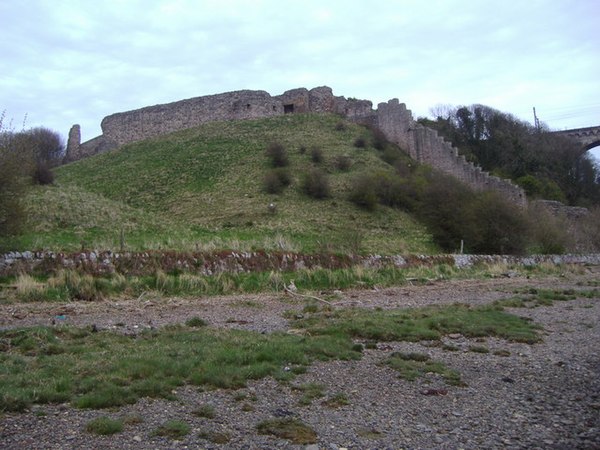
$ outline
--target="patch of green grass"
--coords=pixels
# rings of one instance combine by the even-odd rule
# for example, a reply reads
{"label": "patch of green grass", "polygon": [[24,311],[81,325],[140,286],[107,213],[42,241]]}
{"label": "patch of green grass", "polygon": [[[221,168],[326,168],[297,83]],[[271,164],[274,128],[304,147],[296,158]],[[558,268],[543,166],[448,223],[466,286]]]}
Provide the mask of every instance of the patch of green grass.
{"label": "patch of green grass", "polygon": [[144,422],[144,420],[142,416],[138,414],[130,414],[123,417],[123,423],[126,425],[136,425]]}
{"label": "patch of green grass", "polygon": [[[278,332],[264,335],[255,332],[204,327],[196,328],[173,325],[156,330],[148,330],[135,336],[128,336],[107,330],[96,332],[90,328],[60,327],[34,327],[0,331],[0,411],[23,411],[33,404],[69,402],[80,408],[106,408],[134,403],[141,397],[174,399],[173,389],[184,384],[233,389],[245,387],[246,381],[271,376],[280,380],[289,380],[316,360],[360,359],[364,346],[354,343],[353,338],[369,341],[400,341],[439,340],[444,334],[459,333],[468,337],[496,336],[509,340],[532,343],[538,341],[537,327],[528,320],[507,313],[496,307],[471,308],[465,305],[413,309],[377,310],[357,308],[333,310],[324,309],[292,322],[292,326],[306,332],[299,335]],[[322,386],[305,385],[305,404],[322,395]],[[428,364],[428,361],[414,361],[410,362]]]}
{"label": "patch of green grass", "polygon": [[177,440],[184,437],[189,434],[191,430],[190,426],[186,423],[182,421],[178,420],[169,420],[158,427],[152,434],[158,436],[162,436]]}
{"label": "patch of green grass", "polygon": [[215,444],[227,444],[231,439],[229,433],[212,431],[208,431],[203,431],[199,432],[198,437],[209,441]]}
{"label": "patch of green grass", "polygon": [[197,417],[201,417],[205,418],[212,419],[217,415],[213,406],[209,404],[203,404],[199,406],[191,413]]}
{"label": "patch of green grass", "polygon": [[399,372],[399,377],[409,381],[413,381],[430,373],[434,373],[439,375],[443,378],[445,382],[451,385],[464,386],[460,376],[459,372],[448,368],[441,362],[431,361],[427,355],[422,354],[394,352],[390,357],[385,360],[385,364]]}
{"label": "patch of green grass", "polygon": [[555,301],[567,301],[574,300],[578,298],[600,298],[600,290],[596,289],[588,290],[562,289],[548,289],[527,288],[516,290],[517,296],[496,301],[495,304],[502,307],[526,307],[531,308],[541,306],[549,306],[553,305]]}
{"label": "patch of green grass", "polygon": [[466,305],[447,306],[379,311],[362,308],[343,309],[330,312],[312,314],[311,316],[293,321],[293,327],[306,329],[311,335],[348,335],[354,338],[381,341],[405,341],[438,340],[444,335],[458,333],[468,337],[477,337],[494,336],[514,341],[532,343],[540,340],[536,326],[526,319],[507,313],[496,307],[482,307],[472,308]]}
{"label": "patch of green grass", "polygon": [[372,428],[362,428],[357,430],[357,434],[362,437],[368,439],[378,439],[382,437],[383,433],[374,428],[370,427]]}
{"label": "patch of green grass", "polygon": [[208,324],[204,319],[197,317],[192,317],[185,322],[186,326],[191,327],[195,327],[195,328],[207,326]]}
{"label": "patch of green grass", "polygon": [[486,354],[484,353],[489,353],[489,349],[487,347],[483,346],[470,346],[469,349],[470,352],[479,353]]}
{"label": "patch of green grass", "polygon": [[299,404],[303,406],[307,406],[311,404],[313,400],[320,398],[324,396],[326,387],[324,385],[316,383],[301,384],[303,385],[294,386],[293,389],[301,392],[303,394],[299,400]]}
{"label": "patch of green grass", "polygon": [[284,380],[293,377],[296,372],[283,370],[290,364],[294,367],[306,366],[315,360],[342,359],[359,359],[360,353],[353,351],[351,340],[342,336],[322,336],[307,338],[281,333],[267,335],[239,330],[217,330],[204,327],[195,329],[173,326],[147,331],[133,337],[107,331],[94,333],[89,329],[64,326],[59,328],[39,327],[0,331],[0,411],[23,411],[33,403],[51,403],[71,401],[75,406],[83,408],[105,408],[133,403],[141,397],[159,397],[174,400],[173,389],[184,384],[225,388],[243,388],[248,380],[271,376]]}
{"label": "patch of green grass", "polygon": [[110,435],[118,433],[123,431],[124,425],[123,420],[113,419],[107,416],[103,416],[92,420],[87,423],[85,428],[87,432],[99,435]]}
{"label": "patch of green grass", "polygon": [[344,406],[346,406],[350,404],[349,400],[346,394],[342,393],[337,393],[332,396],[326,399],[322,402],[322,406],[323,405],[330,408],[338,408]]}
{"label": "patch of green grass", "polygon": [[304,445],[317,443],[317,434],[312,428],[298,419],[290,418],[275,418],[277,419],[266,420],[259,423],[256,428],[259,434],[267,434],[275,436],[279,438],[288,440],[295,444]]}
{"label": "patch of green grass", "polygon": [[242,404],[241,409],[242,411],[246,412],[250,412],[255,410],[255,407],[251,404],[246,402]]}

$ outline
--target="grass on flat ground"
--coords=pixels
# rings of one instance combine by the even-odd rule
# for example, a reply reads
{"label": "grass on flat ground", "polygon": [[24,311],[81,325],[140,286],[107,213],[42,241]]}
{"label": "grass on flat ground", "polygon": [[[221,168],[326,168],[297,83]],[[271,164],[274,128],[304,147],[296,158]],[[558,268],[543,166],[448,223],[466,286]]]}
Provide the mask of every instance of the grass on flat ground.
{"label": "grass on flat ground", "polygon": [[[539,340],[536,326],[528,321],[495,308],[468,308],[462,304],[446,307],[383,311],[361,309],[319,310],[292,325],[307,332],[302,336],[283,333],[262,334],[248,331],[217,329],[209,327],[193,328],[181,325],[146,331],[136,336],[128,336],[109,331],[98,331],[94,328],[54,327],[37,327],[0,331],[0,411],[23,411],[32,404],[69,402],[79,408],[107,408],[136,402],[141,397],[175,398],[172,390],[184,384],[218,388],[241,388],[250,380],[271,376],[283,381],[289,380],[316,360],[359,359],[364,348],[354,340],[435,340],[447,333],[460,333],[466,336],[496,336],[523,342],[535,342]],[[300,403],[307,404],[323,394],[321,385],[302,385],[297,388],[303,393]]]}
{"label": "grass on flat ground", "polygon": [[436,361],[432,361],[428,355],[417,353],[408,353],[396,352],[389,356],[385,361],[386,364],[399,372],[399,377],[407,380],[412,381],[427,374],[435,373],[443,378],[449,385],[464,386],[458,371],[450,369],[440,362]]}
{"label": "grass on flat ground", "polygon": [[505,307],[519,307],[532,308],[540,306],[551,306],[556,301],[567,301],[574,300],[578,298],[600,298],[600,289],[549,289],[528,288],[517,291],[515,296],[497,301],[496,304]]}
{"label": "grass on flat ground", "polygon": [[[84,247],[100,249],[120,249],[122,232],[126,248],[135,250],[158,249],[194,250],[199,249],[276,249],[282,246],[286,249],[308,252],[328,250],[371,253],[431,253],[437,250],[425,228],[404,212],[382,206],[374,212],[364,211],[348,201],[350,181],[360,172],[376,170],[392,172],[393,168],[381,160],[379,151],[372,147],[356,148],[352,143],[361,134],[370,143],[370,132],[361,126],[349,122],[341,131],[336,125],[342,120],[333,114],[286,115],[267,119],[212,123],[134,144],[57,168],[55,186],[33,187],[26,201],[31,221],[27,231],[20,237],[0,238],[0,248],[75,250]],[[290,161],[291,185],[280,194],[266,194],[262,181],[271,168],[265,150],[271,142],[279,142],[285,147]],[[300,183],[305,173],[316,167],[327,173],[333,196],[324,200],[313,200],[301,192]],[[324,160],[318,164],[311,160],[311,149],[315,147],[322,149]],[[344,155],[352,163],[348,170],[340,170],[334,161]],[[277,213],[270,213],[267,207],[272,202],[277,205]]]}
{"label": "grass on flat ground", "polygon": [[257,431],[261,434],[267,434],[275,436],[279,438],[286,439],[295,444],[301,444],[305,445],[309,444],[313,444],[317,442],[317,434],[311,427],[298,419],[292,418],[276,418],[260,422],[257,426]]}

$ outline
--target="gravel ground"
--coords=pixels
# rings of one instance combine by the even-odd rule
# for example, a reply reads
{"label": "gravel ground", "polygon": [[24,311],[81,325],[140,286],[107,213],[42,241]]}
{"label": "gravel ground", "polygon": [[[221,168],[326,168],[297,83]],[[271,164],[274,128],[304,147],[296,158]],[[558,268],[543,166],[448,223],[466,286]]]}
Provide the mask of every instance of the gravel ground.
{"label": "gravel ground", "polygon": [[[178,388],[176,401],[145,399],[126,407],[109,410],[78,410],[66,405],[40,405],[25,413],[0,415],[0,449],[152,449],[209,448],[254,449],[290,448],[307,449],[477,449],[486,448],[519,449],[600,449],[600,298],[584,298],[543,307],[508,310],[543,326],[543,342],[531,345],[494,339],[474,340],[455,334],[444,339],[459,351],[448,351],[429,342],[378,344],[376,349],[365,350],[362,360],[318,363],[287,385],[269,378],[249,383],[247,388],[236,391],[219,390],[203,392],[193,387]],[[99,328],[111,328],[132,334],[144,328],[182,322],[193,316],[203,317],[211,326],[243,328],[263,332],[288,329],[283,313],[295,309],[300,311],[307,300],[298,296],[254,295],[193,299],[159,299],[146,295],[138,299],[93,303],[0,305],[0,328],[52,323],[58,320],[77,325],[95,324]],[[408,286],[372,291],[350,291],[337,294],[336,307],[356,306],[390,308],[455,303],[483,304],[511,296],[516,289],[527,287],[590,289],[600,283],[600,266],[558,277],[530,279],[518,274],[512,278],[437,282],[423,286]],[[393,351],[414,351],[426,354],[460,372],[466,387],[448,386],[435,374],[411,382],[398,378],[397,372],[380,363]],[[257,434],[256,423],[277,417],[295,417],[310,425],[318,435],[317,445],[294,445],[283,439]],[[86,433],[85,424],[93,418],[105,416],[128,418],[124,431],[106,438]],[[160,424],[172,419],[186,421],[193,432],[178,441],[151,435]],[[324,384],[324,396],[304,407],[299,404],[302,393],[292,387],[308,383]],[[203,404],[213,405],[216,416],[211,419],[194,416],[193,411]],[[220,445],[199,436],[209,432],[226,434],[230,441]],[[340,393],[345,395],[349,404],[333,407],[325,401]],[[470,346],[487,346],[489,353],[468,352]]]}

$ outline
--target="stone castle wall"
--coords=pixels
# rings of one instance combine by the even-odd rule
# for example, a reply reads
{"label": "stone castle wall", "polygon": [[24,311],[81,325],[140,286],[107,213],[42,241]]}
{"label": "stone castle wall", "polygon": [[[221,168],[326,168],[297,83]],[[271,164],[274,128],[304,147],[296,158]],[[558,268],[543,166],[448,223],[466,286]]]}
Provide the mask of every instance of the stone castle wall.
{"label": "stone castle wall", "polygon": [[458,150],[445,140],[434,130],[421,125],[413,119],[411,111],[407,109],[405,104],[400,103],[396,98],[386,103],[379,103],[376,118],[376,126],[383,132],[387,139],[396,144],[409,153],[412,158],[422,163],[428,164],[435,168],[453,176],[464,182],[476,190],[492,190],[497,192],[506,199],[521,206],[525,206],[527,201],[524,190],[510,181],[493,176],[466,160],[464,156],[458,154]]}
{"label": "stone castle wall", "polygon": [[456,177],[477,190],[495,190],[510,201],[520,205],[526,205],[526,197],[523,190],[509,181],[492,176],[465,160],[450,143],[446,142],[435,131],[417,123],[408,109],[396,99],[378,105],[377,111],[373,109],[371,101],[350,99],[333,95],[331,88],[324,86],[309,90],[302,88],[290,90],[279,96],[272,96],[264,91],[245,90],[200,97],[118,113],[106,117],[101,121],[102,135],[84,143],[79,143],[80,129],[76,124],[69,134],[67,154],[70,161],[93,155],[129,143],[139,141],[176,131],[195,127],[208,122],[218,121],[252,119],[278,116],[289,113],[337,113],[349,120],[374,126],[381,130],[388,140],[396,144],[409,153],[412,158]]}

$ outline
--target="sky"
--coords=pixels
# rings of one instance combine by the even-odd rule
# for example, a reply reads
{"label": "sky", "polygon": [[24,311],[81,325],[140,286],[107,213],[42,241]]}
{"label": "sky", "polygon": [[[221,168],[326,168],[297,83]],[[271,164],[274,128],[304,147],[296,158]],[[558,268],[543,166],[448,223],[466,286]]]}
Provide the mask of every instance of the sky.
{"label": "sky", "polygon": [[102,118],[113,113],[199,96],[244,89],[264,90],[275,96],[296,87],[331,86],[335,95],[372,100],[374,105],[396,97],[419,117],[429,116],[435,106],[482,104],[510,113],[532,123],[534,106],[540,121],[557,130],[600,125],[600,2],[596,0],[529,0],[525,1],[471,0],[372,0],[368,1],[258,0],[76,0],[0,0],[0,112],[4,111],[3,129],[43,126],[58,131],[65,139],[72,124],[80,124],[83,142],[101,134],[100,123]]}

